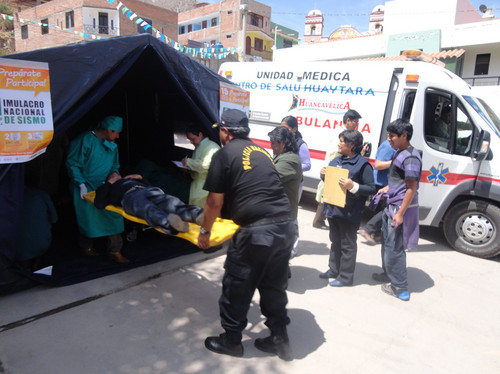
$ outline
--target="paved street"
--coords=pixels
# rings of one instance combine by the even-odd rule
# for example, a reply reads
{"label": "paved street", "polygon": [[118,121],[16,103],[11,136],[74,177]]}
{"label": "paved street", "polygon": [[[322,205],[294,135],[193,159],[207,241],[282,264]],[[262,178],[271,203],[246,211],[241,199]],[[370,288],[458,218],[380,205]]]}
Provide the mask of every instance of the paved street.
{"label": "paved street", "polygon": [[448,248],[441,233],[433,229],[423,229],[419,249],[408,253],[408,260],[411,301],[406,303],[384,294],[371,278],[371,273],[380,271],[380,246],[366,246],[358,236],[359,248],[354,287],[334,289],[317,276],[327,268],[329,244],[327,231],[311,228],[315,205],[304,200],[299,215],[301,237],[299,255],[291,261],[292,277],[289,284],[290,337],[295,359],[289,363],[260,352],[253,345],[254,339],[268,335],[258,308],[257,294],[249,314],[249,323],[244,335],[244,358],[236,358],[214,354],[205,349],[203,342],[206,336],[220,333],[217,299],[221,291],[223,253],[197,253],[72,286],[57,288],[40,287],[0,298],[0,373],[19,374],[80,374],[233,373],[237,374],[286,373],[492,373],[500,372],[500,329],[498,321],[500,314],[500,258],[482,260],[457,253]]}

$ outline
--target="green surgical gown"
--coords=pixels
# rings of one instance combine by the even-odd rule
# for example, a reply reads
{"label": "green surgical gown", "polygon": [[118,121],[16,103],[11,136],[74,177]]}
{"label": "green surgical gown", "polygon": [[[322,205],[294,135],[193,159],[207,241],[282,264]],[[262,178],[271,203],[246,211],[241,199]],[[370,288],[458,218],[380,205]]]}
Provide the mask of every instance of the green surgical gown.
{"label": "green surgical gown", "polygon": [[91,203],[80,198],[80,184],[84,182],[89,192],[93,191],[103,184],[110,173],[119,171],[119,155],[117,147],[108,147],[103,140],[98,138],[92,132],[88,132],[81,135],[72,141],[66,163],[67,168],[71,182],[70,189],[71,187],[78,226],[80,233],[90,238],[94,238],[99,237],[122,233],[124,229],[123,217],[116,213],[98,209]]}

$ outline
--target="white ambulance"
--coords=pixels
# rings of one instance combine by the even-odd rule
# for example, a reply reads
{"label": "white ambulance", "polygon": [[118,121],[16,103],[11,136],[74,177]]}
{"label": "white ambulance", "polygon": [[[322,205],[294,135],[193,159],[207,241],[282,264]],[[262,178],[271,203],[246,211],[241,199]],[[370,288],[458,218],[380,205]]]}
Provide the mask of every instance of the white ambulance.
{"label": "white ambulance", "polygon": [[[363,135],[364,141],[372,144],[372,152],[368,157],[372,162],[377,148],[387,137],[386,126],[397,118],[408,119],[415,129],[410,143],[422,152],[423,166],[419,189],[420,225],[441,227],[450,245],[458,251],[475,256],[486,258],[500,254],[500,121],[484,101],[474,96],[471,87],[459,77],[440,66],[423,61],[347,61],[291,63],[251,62],[247,63],[233,62],[222,64],[219,73],[250,92],[250,138],[270,150],[269,133],[287,114],[297,117],[300,131],[309,148],[312,162],[311,170],[305,173],[305,186],[314,189],[318,182],[320,169],[326,164],[325,157],[326,153],[337,149],[338,135],[343,129],[342,123],[343,115],[348,109],[354,109],[362,115],[358,129]],[[441,112],[452,110],[447,136],[437,131]]]}

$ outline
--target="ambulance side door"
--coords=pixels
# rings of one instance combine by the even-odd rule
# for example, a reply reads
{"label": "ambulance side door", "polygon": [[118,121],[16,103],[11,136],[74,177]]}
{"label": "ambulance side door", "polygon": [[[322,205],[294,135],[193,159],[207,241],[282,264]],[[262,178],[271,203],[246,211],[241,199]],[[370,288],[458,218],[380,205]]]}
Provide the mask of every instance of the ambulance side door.
{"label": "ambulance side door", "polygon": [[474,162],[471,157],[473,140],[476,130],[470,117],[467,113],[464,106],[456,96],[449,92],[431,88],[427,88],[425,92],[425,102],[423,132],[423,136],[418,147],[423,151],[423,165],[419,191],[419,201],[421,208],[421,224],[437,226],[448,208],[448,204],[457,196],[461,194],[469,194],[474,185],[478,170],[478,163]]}

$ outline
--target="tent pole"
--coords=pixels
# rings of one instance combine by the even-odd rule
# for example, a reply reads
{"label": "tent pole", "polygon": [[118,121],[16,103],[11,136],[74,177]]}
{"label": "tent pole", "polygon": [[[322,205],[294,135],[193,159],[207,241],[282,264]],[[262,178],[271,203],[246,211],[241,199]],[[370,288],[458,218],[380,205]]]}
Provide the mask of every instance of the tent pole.
{"label": "tent pole", "polygon": [[12,166],[14,164],[9,164],[5,169],[0,176],[0,182],[2,182],[2,181]]}
{"label": "tent pole", "polygon": [[129,116],[128,98],[128,94],[126,90],[125,93],[125,121],[127,132],[127,138],[126,136],[127,142],[127,167],[129,167],[131,162],[130,153],[130,137]]}

